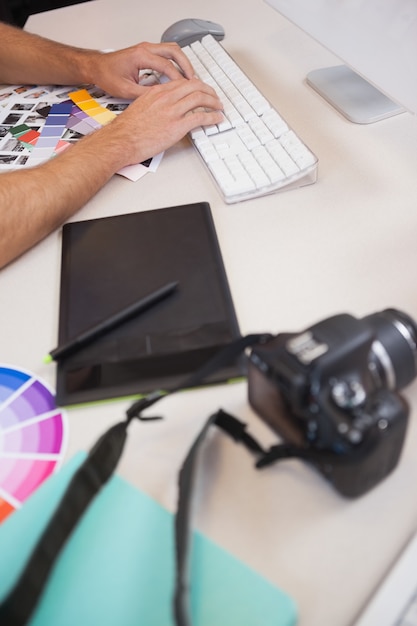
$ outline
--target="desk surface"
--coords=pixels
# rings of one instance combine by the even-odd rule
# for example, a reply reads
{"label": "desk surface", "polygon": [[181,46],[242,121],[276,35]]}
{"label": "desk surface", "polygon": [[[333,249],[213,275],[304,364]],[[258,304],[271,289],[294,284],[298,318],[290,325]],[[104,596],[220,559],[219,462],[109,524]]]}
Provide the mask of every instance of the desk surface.
{"label": "desk surface", "polygon": [[[169,24],[184,17],[206,18],[223,24],[226,31],[225,47],[319,157],[319,179],[315,185],[235,205],[225,206],[187,139],[166,152],[157,173],[134,183],[116,175],[74,219],[83,219],[206,200],[211,205],[242,332],[300,330],[336,312],[346,311],[361,316],[393,305],[417,317],[417,294],[414,284],[417,261],[417,179],[416,120],[409,113],[369,126],[356,126],[346,121],[305,84],[305,74],[316,67],[338,63],[330,54],[259,0],[244,0],[240,3],[211,0],[209,8],[199,0],[153,1],[145,6],[131,0],[100,0],[30,17],[26,29],[73,44],[87,47],[120,48],[142,40],[156,41]],[[205,451],[195,518],[197,527],[295,597],[300,609],[300,626],[348,626],[417,524],[417,499],[414,492],[417,475],[417,430],[414,409],[407,440],[399,468],[367,496],[354,501],[343,500],[319,475],[295,460],[258,472],[247,452],[220,435],[213,435]],[[134,424],[119,472],[172,510],[176,501],[176,471],[206,416],[220,406],[248,421],[251,430],[267,445],[275,438],[248,406],[246,384],[199,390],[165,399],[159,406],[167,419],[159,424]],[[42,358],[57,342],[60,240],[58,231],[0,274],[0,338],[2,362],[30,369],[54,385],[54,366],[42,364]],[[68,455],[89,446],[106,427],[120,418],[128,404],[123,400],[110,404],[69,410],[70,436]],[[417,383],[404,393],[413,406],[417,408]]]}

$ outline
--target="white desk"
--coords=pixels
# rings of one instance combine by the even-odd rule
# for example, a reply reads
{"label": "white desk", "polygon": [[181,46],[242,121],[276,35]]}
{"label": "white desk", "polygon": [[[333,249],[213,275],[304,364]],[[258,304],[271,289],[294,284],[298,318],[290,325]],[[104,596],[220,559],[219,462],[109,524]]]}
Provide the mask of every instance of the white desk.
{"label": "white desk", "polygon": [[[361,316],[393,305],[417,317],[416,269],[417,265],[417,120],[407,114],[370,126],[356,126],[347,122],[303,82],[308,70],[335,62],[331,55],[258,0],[211,0],[210,5],[199,0],[155,1],[146,4],[131,0],[100,0],[30,17],[26,29],[79,46],[118,48],[143,40],[157,41],[167,26],[182,17],[207,18],[225,25],[225,46],[320,159],[318,182],[312,186],[236,205],[225,206],[187,139],[166,153],[158,172],[134,184],[117,176],[73,219],[84,219],[204,200],[211,204],[242,332],[265,330],[275,332],[299,330],[334,313],[345,311]],[[417,476],[417,383],[405,392],[414,407],[407,441],[399,468],[367,496],[354,501],[343,500],[317,473],[293,460],[260,472],[254,470],[252,457],[222,435],[214,435],[206,451],[195,523],[208,535],[292,595],[300,607],[300,626],[345,626],[351,624],[366,599],[417,524],[417,499],[414,492]],[[211,411],[221,406],[248,421],[251,429],[266,445],[275,439],[248,406],[244,383],[174,396],[157,407],[168,417],[162,424],[134,424],[119,472],[172,510],[176,503],[176,472],[196,432]],[[60,236],[57,232],[0,274],[0,337],[1,361],[33,370],[54,385],[54,366],[43,365],[42,358],[57,342]],[[68,455],[89,446],[106,427],[121,417],[128,403],[119,401],[110,404],[69,410],[70,436]]]}

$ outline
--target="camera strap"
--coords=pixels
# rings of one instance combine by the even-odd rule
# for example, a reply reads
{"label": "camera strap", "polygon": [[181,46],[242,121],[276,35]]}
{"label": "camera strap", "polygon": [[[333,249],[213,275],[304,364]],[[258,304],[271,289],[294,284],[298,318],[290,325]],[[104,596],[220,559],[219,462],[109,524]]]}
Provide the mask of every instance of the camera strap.
{"label": "camera strap", "polygon": [[188,570],[191,532],[191,513],[192,495],[195,482],[199,451],[210,427],[216,425],[238,443],[242,444],[259,459],[255,463],[256,468],[263,468],[279,460],[296,458],[313,463],[327,459],[333,463],[344,462],[343,457],[339,457],[333,452],[324,450],[319,452],[311,448],[300,447],[285,443],[274,445],[266,451],[246,430],[246,424],[228,413],[221,409],[209,417],[193,443],[181,468],[179,474],[178,504],[175,519],[176,573],[176,580],[174,596],[174,608],[175,622],[177,626],[191,626],[189,595],[190,583]]}
{"label": "camera strap", "polygon": [[[126,419],[114,425],[100,437],[88,454],[85,460],[74,474],[55,511],[39,539],[16,583],[0,605],[0,623],[10,626],[22,626],[27,624],[37,605],[56,560],[75,527],[90,504],[115,471],[125,446],[129,424],[135,418],[146,421],[159,418],[142,416],[142,412],[164,397],[177,391],[195,386],[204,382],[205,378],[222,366],[232,362],[247,348],[270,338],[268,334],[252,334],[240,338],[217,353],[205,364],[178,386],[170,391],[158,390],[134,402],[126,413]],[[181,509],[177,518],[178,538],[176,569],[178,582],[176,586],[175,607],[183,607],[185,611],[174,611],[178,619],[187,618],[186,610],[188,588],[184,585],[186,565],[189,509],[189,498],[196,453],[211,423],[215,421],[214,417],[209,420],[192,449],[181,472],[182,495],[180,499]],[[239,427],[242,432],[241,440],[256,447],[244,433],[244,428]],[[177,621],[178,626],[186,626],[189,621]],[[232,430],[235,436],[239,429],[235,427]]]}
{"label": "camera strap", "polygon": [[189,599],[190,582],[188,569],[191,531],[191,511],[192,497],[200,449],[210,427],[216,425],[236,441],[244,444],[247,449],[256,454],[264,455],[265,452],[258,442],[246,431],[246,424],[221,409],[209,417],[193,443],[179,472],[178,489],[178,504],[175,519],[176,573],[176,579],[174,595],[174,615],[177,626],[191,626]]}

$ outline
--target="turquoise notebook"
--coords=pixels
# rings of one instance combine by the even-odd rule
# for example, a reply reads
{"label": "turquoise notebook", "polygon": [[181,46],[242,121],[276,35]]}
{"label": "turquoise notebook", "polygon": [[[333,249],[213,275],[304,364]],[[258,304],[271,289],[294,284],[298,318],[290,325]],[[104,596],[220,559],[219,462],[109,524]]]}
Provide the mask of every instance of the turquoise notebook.
{"label": "turquoise notebook", "polygon": [[[115,475],[90,507],[63,550],[30,626],[174,626],[171,610],[174,579],[174,555],[173,516],[157,503],[119,477]],[[191,565],[192,594],[191,599],[193,626],[293,626],[296,622],[295,604],[286,594],[231,555],[199,533],[194,532]],[[0,527],[0,598],[4,597],[15,580],[73,473],[85,457],[80,453],[40,487],[21,509],[10,516]]]}

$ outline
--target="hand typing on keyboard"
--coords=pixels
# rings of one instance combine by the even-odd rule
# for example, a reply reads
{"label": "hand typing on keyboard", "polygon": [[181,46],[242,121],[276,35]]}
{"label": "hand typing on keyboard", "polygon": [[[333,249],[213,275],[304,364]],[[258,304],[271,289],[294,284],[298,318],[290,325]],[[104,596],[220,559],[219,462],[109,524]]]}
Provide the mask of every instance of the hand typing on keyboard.
{"label": "hand typing on keyboard", "polygon": [[223,104],[224,112],[222,121],[216,125],[197,128],[190,133],[191,139],[215,180],[226,202],[231,203],[268,194],[283,189],[315,182],[317,174],[317,159],[233,60],[218,41],[208,34],[201,40],[182,48],[190,61],[199,79],[211,86],[217,93]]}

